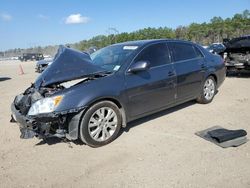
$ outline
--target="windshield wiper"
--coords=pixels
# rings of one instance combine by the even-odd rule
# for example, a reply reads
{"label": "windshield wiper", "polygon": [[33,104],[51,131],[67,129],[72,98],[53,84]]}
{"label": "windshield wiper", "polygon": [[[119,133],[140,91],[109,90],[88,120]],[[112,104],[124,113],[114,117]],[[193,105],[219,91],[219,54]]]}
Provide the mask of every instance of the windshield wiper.
{"label": "windshield wiper", "polygon": [[100,71],[102,72],[93,73],[94,76],[97,76],[95,75],[100,76],[105,76],[113,73],[113,71]]}

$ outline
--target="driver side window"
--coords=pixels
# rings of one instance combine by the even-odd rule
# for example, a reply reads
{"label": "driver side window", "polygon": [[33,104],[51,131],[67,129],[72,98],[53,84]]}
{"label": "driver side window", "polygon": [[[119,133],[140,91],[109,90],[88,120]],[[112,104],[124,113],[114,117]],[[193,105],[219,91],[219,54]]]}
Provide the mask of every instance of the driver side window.
{"label": "driver side window", "polygon": [[142,61],[147,61],[150,63],[150,67],[154,67],[168,64],[169,62],[170,64],[169,51],[167,47],[166,43],[157,43],[159,44],[154,44],[147,47],[141,52],[140,53],[135,60],[135,62]]}

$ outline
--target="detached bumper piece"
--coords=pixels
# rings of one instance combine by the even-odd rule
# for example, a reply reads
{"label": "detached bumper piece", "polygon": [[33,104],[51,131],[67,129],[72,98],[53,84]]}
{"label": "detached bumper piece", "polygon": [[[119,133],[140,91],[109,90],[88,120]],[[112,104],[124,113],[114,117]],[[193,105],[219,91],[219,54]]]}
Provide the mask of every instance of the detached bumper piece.
{"label": "detached bumper piece", "polygon": [[34,138],[32,137],[37,136],[37,133],[35,132],[37,127],[36,128],[34,120],[30,119],[27,118],[20,113],[15,107],[14,102],[11,106],[12,115],[11,116],[11,122],[16,122],[18,123],[20,128],[21,134],[20,138],[26,139],[30,138]]}
{"label": "detached bumper piece", "polygon": [[246,136],[247,134],[245,130],[229,130],[222,128],[218,129],[216,129],[208,132],[209,135],[218,142],[220,143],[235,139],[237,138]]}
{"label": "detached bumper piece", "polygon": [[20,128],[20,132],[21,132],[20,138],[25,139],[33,138],[33,137],[37,136],[37,132],[36,134],[33,130],[30,130],[26,128]]}
{"label": "detached bumper piece", "polygon": [[240,146],[248,141],[247,136],[246,138],[247,132],[244,130],[228,130],[223,128],[219,126],[215,126],[205,130],[194,133],[198,136],[219,146],[223,148],[234,147]]}

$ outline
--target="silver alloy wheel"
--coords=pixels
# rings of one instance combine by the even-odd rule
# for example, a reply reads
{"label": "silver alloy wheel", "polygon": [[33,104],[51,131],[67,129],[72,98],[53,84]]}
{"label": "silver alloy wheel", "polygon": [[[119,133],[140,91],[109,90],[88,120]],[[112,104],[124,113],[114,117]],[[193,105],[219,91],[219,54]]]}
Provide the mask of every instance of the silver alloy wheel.
{"label": "silver alloy wheel", "polygon": [[213,79],[209,78],[210,79],[207,79],[204,85],[203,91],[204,89],[204,95],[205,99],[209,101],[210,100],[213,98],[215,91],[215,84]]}
{"label": "silver alloy wheel", "polygon": [[90,119],[88,124],[88,128],[89,134],[93,140],[101,142],[104,141],[108,140],[114,133],[116,130],[118,121],[117,120],[117,115],[114,110],[108,107],[104,107],[100,108],[93,113]]}

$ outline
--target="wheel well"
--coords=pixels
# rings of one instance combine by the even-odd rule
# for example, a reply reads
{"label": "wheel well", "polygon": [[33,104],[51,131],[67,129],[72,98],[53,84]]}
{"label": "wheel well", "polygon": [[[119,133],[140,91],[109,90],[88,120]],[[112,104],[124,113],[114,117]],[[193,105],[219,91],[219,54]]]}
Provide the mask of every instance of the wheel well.
{"label": "wheel well", "polygon": [[113,98],[101,98],[103,99],[94,100],[96,101],[92,102],[88,105],[89,107],[93,105],[102,101],[110,101],[116,104],[118,108],[122,108],[122,105],[119,103],[120,102]]}
{"label": "wheel well", "polygon": [[209,75],[208,76],[208,77],[211,76],[213,77],[217,85],[217,76],[215,74],[211,74]]}
{"label": "wheel well", "polygon": [[122,127],[126,127],[127,122],[126,119],[126,115],[125,110],[119,101],[113,98],[102,98],[100,99],[95,101],[89,104],[87,109],[93,105],[99,102],[104,101],[110,101],[114,103],[119,109],[121,113],[122,117]]}

